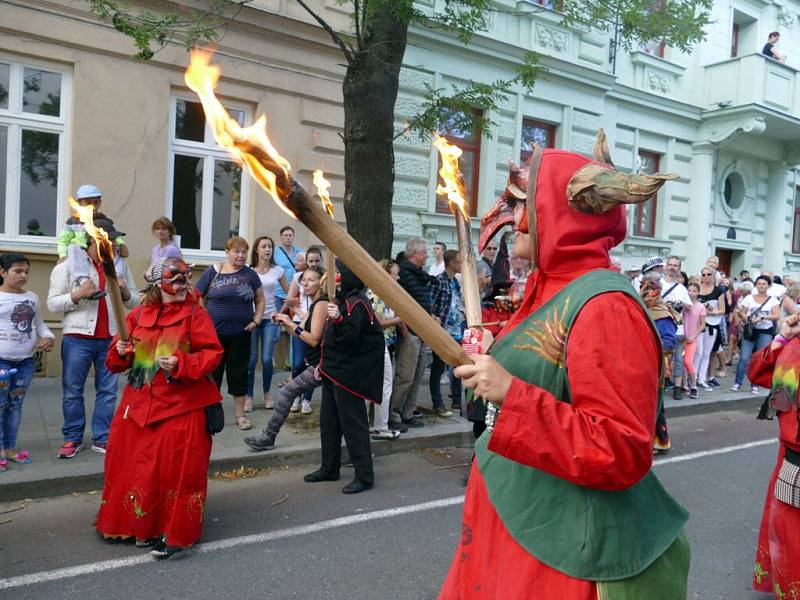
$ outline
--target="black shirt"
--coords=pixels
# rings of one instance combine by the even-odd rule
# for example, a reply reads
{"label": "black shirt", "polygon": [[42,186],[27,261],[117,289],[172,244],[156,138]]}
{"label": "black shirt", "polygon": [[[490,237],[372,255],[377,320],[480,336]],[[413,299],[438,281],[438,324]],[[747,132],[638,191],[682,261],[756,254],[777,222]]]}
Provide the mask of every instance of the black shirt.
{"label": "black shirt", "polygon": [[774,57],[772,53],[773,44],[768,42],[764,46],[761,53],[771,58],[775,58]]}

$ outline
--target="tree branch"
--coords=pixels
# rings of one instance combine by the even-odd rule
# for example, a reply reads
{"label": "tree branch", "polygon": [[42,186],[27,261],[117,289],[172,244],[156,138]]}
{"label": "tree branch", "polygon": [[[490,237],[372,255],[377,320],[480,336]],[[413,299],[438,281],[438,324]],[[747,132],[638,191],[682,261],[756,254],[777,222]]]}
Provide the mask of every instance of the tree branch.
{"label": "tree branch", "polygon": [[355,30],[356,44],[359,51],[363,51],[363,46],[361,34],[360,21],[360,8],[358,0],[354,0],[354,18]]}
{"label": "tree branch", "polygon": [[348,63],[352,63],[354,59],[354,49],[345,43],[341,37],[328,23],[306,4],[305,0],[294,0],[310,15],[316,20],[325,31],[327,31],[335,43],[339,46],[348,62]]}

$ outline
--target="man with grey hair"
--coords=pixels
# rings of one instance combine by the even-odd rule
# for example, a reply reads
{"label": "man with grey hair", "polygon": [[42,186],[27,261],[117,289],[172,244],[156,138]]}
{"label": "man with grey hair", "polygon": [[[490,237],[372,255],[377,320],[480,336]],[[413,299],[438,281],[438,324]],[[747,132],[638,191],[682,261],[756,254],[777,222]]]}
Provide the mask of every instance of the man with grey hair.
{"label": "man with grey hair", "polygon": [[[414,331],[409,328],[399,337],[396,348],[396,363],[394,383],[390,403],[389,427],[394,430],[405,432],[410,427],[423,427],[425,422],[420,418],[413,415],[417,392],[424,370],[424,344]],[[427,242],[421,237],[412,237],[407,242],[403,259],[399,263],[399,283],[427,312],[431,312],[431,284],[435,279],[423,270],[428,256]]]}

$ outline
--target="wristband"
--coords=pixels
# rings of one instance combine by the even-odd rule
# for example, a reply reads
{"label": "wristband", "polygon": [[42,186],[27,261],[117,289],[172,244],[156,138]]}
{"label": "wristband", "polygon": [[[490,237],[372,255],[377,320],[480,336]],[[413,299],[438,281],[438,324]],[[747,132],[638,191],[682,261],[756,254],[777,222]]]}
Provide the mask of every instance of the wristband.
{"label": "wristband", "polygon": [[777,334],[773,340],[773,342],[779,343],[780,345],[784,345],[788,343],[790,340],[780,334]]}
{"label": "wristband", "polygon": [[303,331],[304,331],[302,327],[298,326],[296,326],[294,330],[295,335],[298,337],[300,337]]}

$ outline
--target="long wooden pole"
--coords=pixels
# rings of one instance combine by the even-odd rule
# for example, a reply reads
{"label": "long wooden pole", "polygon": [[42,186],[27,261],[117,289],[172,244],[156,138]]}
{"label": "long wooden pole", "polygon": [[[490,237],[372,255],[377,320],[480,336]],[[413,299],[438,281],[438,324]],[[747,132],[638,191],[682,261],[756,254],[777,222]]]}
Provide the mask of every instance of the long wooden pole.
{"label": "long wooden pole", "polygon": [[101,258],[106,279],[106,288],[107,294],[110,299],[112,308],[116,322],[118,335],[120,340],[125,341],[129,340],[129,333],[127,329],[126,318],[126,312],[113,260],[109,260],[108,256],[114,257],[114,252],[109,243],[105,240],[101,243],[105,246],[108,243],[108,248],[104,248],[104,252],[98,252]]}
{"label": "long wooden pole", "polygon": [[333,250],[329,247],[327,247],[326,261],[327,279],[326,283],[327,289],[327,293],[329,300],[333,301],[336,293],[335,270],[335,258]]}
{"label": "long wooden pole", "polygon": [[482,328],[482,322],[480,292],[477,277],[477,262],[472,242],[470,222],[458,207],[451,207],[455,216],[456,231],[459,247],[459,254],[461,261],[461,276],[463,297],[467,327],[478,329]]}
{"label": "long wooden pole", "polygon": [[[451,365],[471,364],[471,360],[463,351],[460,345],[365,251],[345,230],[329,217],[326,211],[295,181],[291,180],[291,191],[283,202],[306,227],[307,227],[370,288],[393,309],[398,316],[445,362]],[[280,182],[285,185],[289,182]]]}

